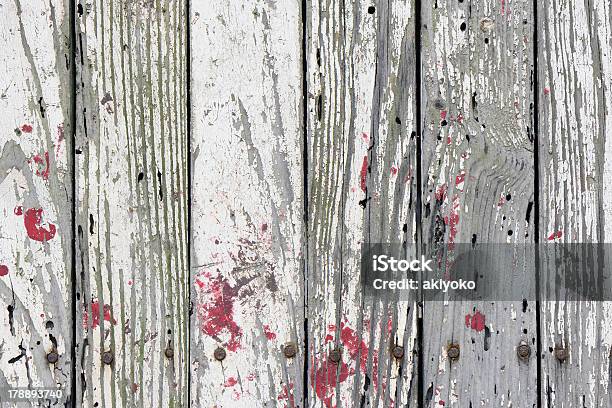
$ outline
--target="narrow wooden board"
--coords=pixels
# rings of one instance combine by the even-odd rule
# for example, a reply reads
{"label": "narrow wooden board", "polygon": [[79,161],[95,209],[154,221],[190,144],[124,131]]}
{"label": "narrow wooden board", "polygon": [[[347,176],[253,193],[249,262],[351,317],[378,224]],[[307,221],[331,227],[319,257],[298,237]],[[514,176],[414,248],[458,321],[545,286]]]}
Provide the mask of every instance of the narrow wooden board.
{"label": "narrow wooden board", "polygon": [[[612,242],[612,191],[609,186],[612,175],[612,124],[610,95],[612,91],[612,9],[608,2],[553,1],[538,3],[538,25],[539,107],[540,231],[540,242],[583,242]],[[612,333],[609,322],[612,317],[612,302],[574,302],[554,301],[554,296],[543,294],[541,318],[542,366],[542,384],[541,407],[611,406],[612,402],[609,395],[612,383],[610,368]],[[558,346],[568,349],[568,359],[562,363],[555,358],[554,349]],[[610,279],[610,267],[604,269],[606,278]]]}
{"label": "narrow wooden board", "polygon": [[[0,23],[2,30],[0,37],[0,146],[0,258],[0,331],[2,335],[0,343],[0,403],[5,406],[8,388],[61,388],[63,397],[46,402],[34,400],[21,402],[22,406],[36,406],[40,403],[63,405],[70,400],[72,333],[71,305],[72,301],[71,268],[72,249],[71,206],[72,191],[71,156],[71,71],[68,11],[68,2],[23,2],[18,0],[0,1]],[[46,358],[51,351],[60,355],[56,364],[50,364]]]}
{"label": "narrow wooden board", "polygon": [[[309,407],[375,406],[386,407],[415,403],[417,382],[414,355],[416,324],[414,301],[399,302],[389,294],[373,300],[364,298],[360,284],[361,243],[414,243],[416,156],[415,119],[415,10],[413,1],[401,1],[378,5],[369,1],[346,2],[338,1],[327,2],[309,1],[306,6],[308,105],[307,141],[308,155],[308,359]],[[398,361],[391,356],[391,347],[395,345],[404,346],[404,358]],[[341,350],[342,361],[335,364],[329,356],[333,349]]]}
{"label": "narrow wooden board", "polygon": [[[188,305],[187,234],[187,125],[186,84],[187,79],[186,42],[187,17],[184,2],[165,1],[127,2],[113,1],[77,2],[78,130],[76,145],[77,218],[78,362],[77,402],[85,407],[183,406],[187,401]],[[109,364],[103,363],[103,356],[107,351],[114,360]]]}
{"label": "narrow wooden board", "polygon": [[[533,73],[532,6],[531,1],[434,1],[423,5],[423,189],[423,239],[426,244],[447,245],[450,250],[458,243],[508,242],[525,243],[533,242],[534,161],[530,112],[533,99],[530,81]],[[493,299],[487,302],[425,302],[423,315],[424,407],[508,406],[531,407],[536,403],[536,363],[534,357],[526,363],[518,360],[516,347],[525,340],[535,356],[536,346],[535,302],[512,302]],[[447,352],[450,344],[459,344],[461,357],[456,361],[450,361]]]}
{"label": "narrow wooden board", "polygon": [[[191,405],[196,406],[241,407],[303,407],[304,322],[304,237],[303,218],[304,206],[303,167],[301,31],[300,3],[296,1],[274,2],[251,0],[240,3],[211,1],[193,2],[191,11],[192,179],[192,251],[191,288],[193,309],[191,319]],[[297,345],[297,356],[287,358],[282,349],[288,341]],[[214,357],[216,348],[225,350],[225,358],[220,362]]]}

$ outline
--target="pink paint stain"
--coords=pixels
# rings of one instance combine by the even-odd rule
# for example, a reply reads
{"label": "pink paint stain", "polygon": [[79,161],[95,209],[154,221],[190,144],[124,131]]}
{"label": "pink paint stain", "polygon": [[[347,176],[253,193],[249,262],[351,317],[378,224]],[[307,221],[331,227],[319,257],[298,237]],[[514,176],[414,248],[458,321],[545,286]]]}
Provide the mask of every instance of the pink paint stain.
{"label": "pink paint stain", "polygon": [[57,126],[57,134],[58,138],[57,140],[55,153],[55,157],[59,157],[59,154],[61,147],[62,142],[65,140],[64,129],[64,127],[63,123]]}
{"label": "pink paint stain", "polygon": [[501,15],[504,15],[505,13],[505,0],[501,0]]}
{"label": "pink paint stain", "polygon": [[27,124],[23,124],[21,127],[21,131],[25,133],[31,133],[33,129],[31,125]]}
{"label": "pink paint stain", "polygon": [[362,191],[365,192],[366,190],[366,182],[368,167],[368,157],[366,154],[363,159],[360,175],[360,186]]}
{"label": "pink paint stain", "polygon": [[506,202],[506,197],[503,193],[500,197],[499,202],[498,200],[497,206],[499,207],[503,206]]}
{"label": "pink paint stain", "polygon": [[447,193],[447,185],[445,184],[443,184],[436,190],[435,195],[437,201],[442,202],[446,199]]}
{"label": "pink paint stain", "polygon": [[[49,172],[49,156],[48,152],[44,152],[44,159],[39,155],[34,156],[33,161],[40,167],[37,167],[36,171],[36,175],[41,177],[45,180],[48,180]],[[41,170],[40,165],[44,165],[44,169]]]}
{"label": "pink paint stain", "polygon": [[555,232],[553,232],[550,236],[549,234],[548,240],[551,241],[555,239],[561,238],[563,234],[564,233],[560,230]]}
{"label": "pink paint stain", "polygon": [[[30,208],[26,210],[24,217],[24,224],[29,238],[38,241],[43,242],[51,240],[56,235],[56,227],[54,224],[48,223],[48,228],[41,226],[43,209]],[[15,209],[15,215],[21,215],[23,211],[21,206]]]}
{"label": "pink paint stain", "polygon": [[391,175],[393,176],[397,175],[398,171],[398,168],[396,166],[392,166],[390,170]]}
{"label": "pink paint stain", "polygon": [[295,400],[293,392],[293,387],[294,389],[293,383],[290,383],[288,388],[285,384],[283,387],[283,391],[278,395],[277,399],[280,401],[287,400],[288,405],[285,405],[285,408],[290,407],[295,407]]}
{"label": "pink paint stain", "polygon": [[455,180],[455,184],[458,188],[462,187],[463,182],[464,183],[466,174],[463,170],[461,173],[457,175]]}
{"label": "pink paint stain", "polygon": [[[315,361],[315,369],[311,373],[311,380],[317,396],[323,403],[324,407],[331,408],[336,407],[331,403],[334,399],[335,389],[338,384],[344,382],[350,376],[355,375],[355,370],[351,362],[359,360],[358,366],[361,371],[365,373],[366,369],[368,354],[368,347],[364,341],[360,339],[356,332],[343,321],[340,327],[340,342],[347,353],[348,351],[348,357],[344,358],[337,364],[327,360],[326,356],[323,362]],[[334,341],[335,337],[336,325],[329,325],[325,342],[329,343]],[[377,364],[378,360],[375,355],[372,362],[372,375],[373,386],[377,387]],[[351,365],[348,364],[344,361],[348,361]],[[373,351],[374,355],[378,352]]]}
{"label": "pink paint stain", "polygon": [[208,274],[204,274],[206,282],[196,278],[196,283],[200,289],[200,300],[197,307],[197,314],[200,325],[200,330],[205,334],[218,340],[220,335],[229,336],[229,338],[225,344],[227,349],[234,352],[238,350],[243,333],[241,329],[234,320],[234,302],[238,294],[238,289],[231,286],[224,278],[220,276],[213,278]]}
{"label": "pink paint stain", "polygon": [[463,122],[464,118],[465,117],[461,114],[463,113],[458,113],[457,118],[456,117],[457,122],[461,124]]}
{"label": "pink paint stain", "polygon": [[363,132],[362,132],[361,136],[362,138],[365,142],[369,142],[369,137],[367,133]]}
{"label": "pink paint stain", "polygon": [[276,334],[271,331],[269,325],[265,325],[263,326],[265,337],[269,340],[275,340],[277,336],[276,335]]}
{"label": "pink paint stain", "polygon": [[233,377],[229,377],[224,384],[224,387],[232,387],[238,383],[237,379]]}
{"label": "pink paint stain", "polygon": [[447,116],[447,111],[445,110],[443,110],[440,112],[440,116],[441,120],[445,120]]}
{"label": "pink paint stain", "polygon": [[475,331],[480,332],[485,329],[485,316],[477,310],[473,315],[467,314],[465,317],[465,323],[466,327],[470,328]]}
{"label": "pink paint stain", "polygon": [[544,89],[544,93],[545,95],[549,95],[550,93],[550,89],[549,87],[545,87]]}
{"label": "pink paint stain", "polygon": [[8,275],[9,271],[8,267],[5,265],[0,265],[0,277],[4,277],[4,276]]}
{"label": "pink paint stain", "polygon": [[[91,311],[92,317],[91,328],[95,328],[99,326],[100,320],[100,306],[98,300],[93,300],[91,306]],[[114,326],[117,322],[111,315],[111,307],[107,304],[103,304],[103,320],[112,323]],[[87,329],[89,322],[89,316],[86,310],[83,315],[83,327]]]}
{"label": "pink paint stain", "polygon": [[460,206],[459,199],[456,194],[453,198],[453,205],[450,216],[444,216],[444,223],[449,226],[449,230],[448,249],[450,250],[454,249],[455,244],[455,239],[458,232],[457,226],[460,220],[459,212],[458,210]]}

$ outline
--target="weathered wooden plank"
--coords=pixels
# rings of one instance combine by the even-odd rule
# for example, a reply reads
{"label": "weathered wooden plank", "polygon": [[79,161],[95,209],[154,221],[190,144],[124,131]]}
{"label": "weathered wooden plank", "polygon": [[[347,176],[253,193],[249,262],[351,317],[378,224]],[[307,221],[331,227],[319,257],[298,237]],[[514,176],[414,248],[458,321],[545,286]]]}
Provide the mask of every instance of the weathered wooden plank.
{"label": "weathered wooden plank", "polygon": [[[86,407],[183,406],[187,404],[188,301],[187,238],[187,170],[186,41],[187,18],[184,2],[157,0],[144,2],[98,1],[77,3],[78,85],[77,107],[79,126],[75,152],[77,173],[77,218],[78,312],[82,317],[78,323],[78,402]],[[108,365],[105,356],[113,360]]]}
{"label": "weathered wooden plank", "polygon": [[[611,94],[612,82],[612,9],[608,2],[558,1],[538,2],[538,31],[540,38],[538,50],[538,80],[539,133],[540,242],[610,242],[612,219],[610,180],[612,172]],[[609,322],[612,317],[612,302],[572,302],[556,301],[553,293],[543,292],[541,316],[542,368],[542,385],[541,406],[554,407],[595,407],[610,406],[610,352],[612,341]],[[568,352],[566,361],[560,362],[555,356],[555,347],[564,347]],[[605,264],[604,277],[610,278],[609,266]]]}
{"label": "weathered wooden plank", "polygon": [[[423,241],[431,245],[447,245],[451,254],[455,244],[472,242],[533,243],[533,151],[531,137],[530,109],[533,99],[530,81],[533,69],[532,6],[531,1],[435,1],[423,6],[423,110],[424,114],[423,159]],[[486,302],[425,302],[423,316],[424,406],[533,406],[536,401],[536,364],[533,358],[527,363],[519,362],[516,349],[521,340],[529,343],[534,356],[536,348],[535,302],[522,303],[492,299]],[[449,344],[459,344],[460,358],[452,362],[447,353]]]}
{"label": "weathered wooden plank", "polygon": [[[414,184],[416,168],[415,109],[415,78],[414,1],[401,1],[375,6],[373,2],[309,1],[306,6],[308,97],[307,145],[308,149],[308,346],[309,406],[391,406],[412,403],[416,395],[416,375],[413,354],[416,334],[413,302],[397,302],[397,298],[387,293],[380,299],[365,299],[359,283],[361,243],[409,243],[414,241]],[[404,346],[404,359],[396,360],[390,355],[391,345]],[[336,348],[342,352],[342,362],[335,363],[329,354]]]}
{"label": "weathered wooden plank", "polygon": [[[294,407],[303,406],[304,323],[303,266],[304,244],[303,212],[304,208],[303,166],[301,32],[300,1],[274,2],[251,0],[240,3],[209,1],[193,2],[191,11],[192,83],[192,263],[191,402],[193,406],[242,407],[281,406]],[[286,358],[282,347],[292,341],[297,347],[297,357]],[[214,358],[217,347],[226,353],[221,362]]]}
{"label": "weathered wooden plank", "polygon": [[[60,399],[21,402],[21,406],[62,405],[70,399],[72,332],[71,242],[72,238],[71,217],[72,179],[70,171],[71,159],[71,71],[68,10],[68,2],[24,2],[13,0],[0,2],[0,112],[0,126],[3,130],[0,139],[0,208],[3,220],[0,224],[0,329],[3,338],[0,344],[0,402],[5,402],[6,388],[59,387],[64,393]],[[53,352],[60,356],[55,364],[48,363],[47,354]]]}

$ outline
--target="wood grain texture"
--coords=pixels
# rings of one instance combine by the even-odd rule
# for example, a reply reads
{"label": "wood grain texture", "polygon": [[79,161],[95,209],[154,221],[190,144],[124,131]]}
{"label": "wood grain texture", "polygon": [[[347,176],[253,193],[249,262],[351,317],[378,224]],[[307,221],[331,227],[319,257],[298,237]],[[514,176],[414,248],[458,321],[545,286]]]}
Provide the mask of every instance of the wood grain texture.
{"label": "wood grain texture", "polygon": [[[64,391],[60,400],[24,402],[21,406],[36,406],[44,402],[46,406],[62,406],[70,399],[72,331],[71,307],[72,299],[71,272],[71,213],[72,185],[70,145],[71,73],[69,30],[67,15],[67,2],[22,2],[18,0],[2,0],[0,4],[0,112],[0,213],[3,219],[0,225],[0,316],[0,388],[58,387]],[[59,361],[50,365],[46,356],[51,351],[59,353]],[[4,407],[6,394],[3,390],[0,401]]]}
{"label": "wood grain texture", "polygon": [[[187,18],[184,2],[156,0],[143,2],[99,1],[77,3],[78,84],[77,105],[79,125],[75,151],[77,174],[77,237],[78,343],[78,403],[85,407],[186,406],[187,386],[188,319],[187,220],[187,173],[186,40]],[[111,365],[103,363],[104,352],[109,352],[113,358]],[[168,357],[164,351],[170,347],[174,356]]]}
{"label": "wood grain texture", "polygon": [[[538,3],[538,32],[540,36],[538,51],[539,79],[539,103],[540,189],[541,205],[540,242],[611,242],[612,216],[610,181],[612,174],[612,127],[610,94],[612,90],[612,10],[609,2],[553,1]],[[541,407],[608,406],[612,404],[609,394],[611,388],[610,363],[612,336],[609,323],[612,316],[612,302],[564,302],[564,298],[555,298],[553,294],[542,294],[545,301],[541,302],[542,384]],[[555,358],[554,349],[559,346],[568,349],[568,359],[562,363]],[[603,276],[610,279],[610,270],[607,266]]]}
{"label": "wood grain texture", "polygon": [[[533,99],[530,81],[533,69],[532,6],[531,1],[435,1],[423,6],[423,168],[423,239],[426,244],[447,246],[451,253],[456,243],[509,242],[533,242],[533,221],[531,213],[534,199],[532,129],[530,114]],[[493,299],[487,302],[425,302],[423,316],[424,406],[502,406],[531,407],[536,403],[536,364],[533,358],[527,363],[518,362],[516,348],[522,340],[528,342],[534,356],[536,348],[535,302],[529,302],[524,309],[521,302],[497,301]],[[446,353],[451,342],[460,346],[460,359],[452,362]]]}
{"label": "wood grain texture", "polygon": [[[303,407],[304,322],[304,234],[303,221],[304,197],[303,176],[302,89],[300,3],[296,1],[274,2],[252,0],[241,3],[208,1],[194,2],[191,9],[192,59],[192,248],[191,400],[192,406],[240,407]],[[292,358],[284,357],[283,346],[288,342],[296,343],[298,354]],[[227,354],[223,362],[214,359],[214,352],[220,346]]]}
{"label": "wood grain texture", "polygon": [[[414,403],[416,396],[416,373],[413,354],[416,336],[414,302],[397,302],[397,298],[389,295],[374,299],[364,299],[359,282],[361,243],[414,243],[414,186],[416,166],[415,111],[415,80],[414,1],[400,1],[376,6],[372,2],[310,1],[306,5],[308,104],[307,142],[308,152],[308,344],[309,407],[391,406]],[[404,347],[405,357],[397,361],[390,354],[391,347],[396,344]],[[343,360],[337,364],[328,356],[333,349],[341,350]]]}

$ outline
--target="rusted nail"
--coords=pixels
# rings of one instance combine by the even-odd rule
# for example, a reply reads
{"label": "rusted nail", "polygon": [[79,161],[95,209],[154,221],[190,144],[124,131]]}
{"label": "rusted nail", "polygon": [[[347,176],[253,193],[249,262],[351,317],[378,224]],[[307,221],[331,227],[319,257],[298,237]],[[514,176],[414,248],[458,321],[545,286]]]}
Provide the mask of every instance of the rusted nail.
{"label": "rusted nail", "polygon": [[164,352],[165,356],[170,359],[172,359],[174,356],[174,352],[173,348],[169,347],[167,347]]}
{"label": "rusted nail", "polygon": [[448,357],[452,360],[456,360],[459,358],[460,354],[460,348],[458,344],[451,344],[448,346],[447,353]]}
{"label": "rusted nail", "polygon": [[434,107],[439,110],[441,110],[445,109],[446,105],[445,101],[441,99],[436,99],[434,102]]}
{"label": "rusted nail", "polygon": [[392,348],[392,355],[397,359],[402,359],[404,355],[404,349],[402,346],[396,345]]}
{"label": "rusted nail", "polygon": [[292,358],[296,356],[297,352],[297,347],[295,343],[291,342],[287,342],[284,346],[283,348],[283,352],[286,358]]}
{"label": "rusted nail", "polygon": [[341,360],[341,351],[338,349],[334,349],[330,352],[329,356],[330,360],[335,364],[338,364]]}
{"label": "rusted nail", "polygon": [[214,358],[218,361],[223,361],[226,357],[226,351],[221,347],[219,347],[215,349],[214,354]]}
{"label": "rusted nail", "polygon": [[48,353],[46,357],[48,362],[48,363],[53,364],[57,363],[57,362],[59,358],[58,354],[56,351],[52,351]]}
{"label": "rusted nail", "polygon": [[486,33],[491,32],[495,24],[493,20],[490,18],[484,17],[486,18],[481,19],[480,23],[480,27],[481,31]]}
{"label": "rusted nail", "polygon": [[102,353],[102,360],[104,364],[108,365],[112,364],[112,363],[114,359],[112,352],[108,351]]}
{"label": "rusted nail", "polygon": [[560,362],[564,362],[567,358],[568,357],[568,353],[566,349],[563,346],[557,345],[554,350],[554,355],[556,359]]}
{"label": "rusted nail", "polygon": [[524,341],[521,341],[517,348],[517,354],[520,359],[524,360],[528,360],[530,356],[531,352],[531,349],[528,343]]}

